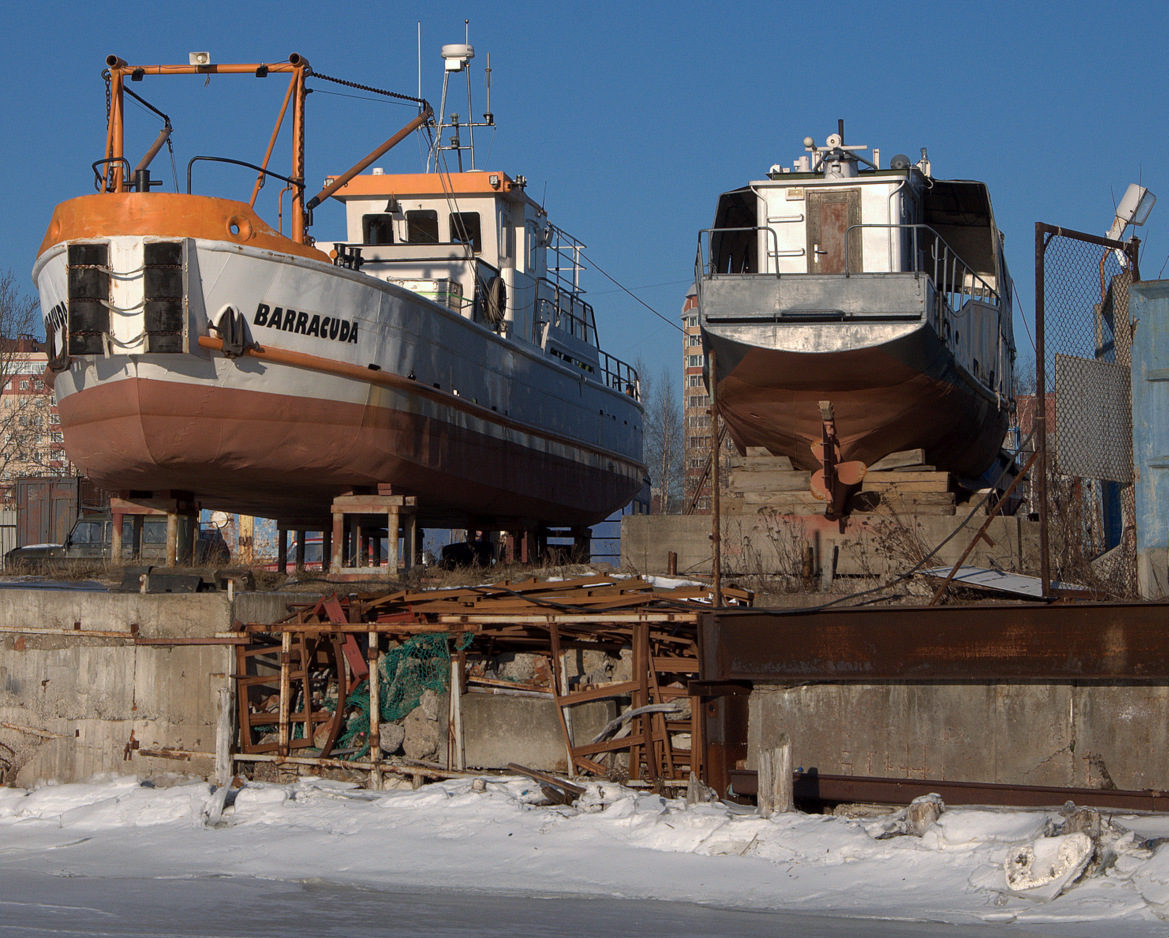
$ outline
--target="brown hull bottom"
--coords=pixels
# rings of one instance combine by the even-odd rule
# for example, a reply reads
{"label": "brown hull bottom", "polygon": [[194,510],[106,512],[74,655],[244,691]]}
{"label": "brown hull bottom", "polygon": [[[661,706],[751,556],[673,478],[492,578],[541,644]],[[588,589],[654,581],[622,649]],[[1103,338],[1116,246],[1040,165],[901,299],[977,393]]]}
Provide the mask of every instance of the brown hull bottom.
{"label": "brown hull bottom", "polygon": [[611,457],[592,467],[452,424],[375,405],[378,390],[371,390],[371,404],[361,405],[138,378],[104,383],[64,397],[59,406],[70,457],[91,480],[112,491],[189,492],[204,507],[271,518],[292,525],[320,528],[329,523],[331,501],[348,490],[388,483],[398,492],[418,496],[420,522],[446,526],[512,524],[586,525],[596,523],[627,503],[641,486],[637,467]]}
{"label": "brown hull bottom", "polygon": [[974,479],[992,463],[1002,444],[1007,426],[1007,410],[971,389],[952,367],[938,377],[909,366],[876,348],[822,355],[808,355],[752,348],[718,384],[720,410],[738,446],[764,446],[773,454],[788,456],[798,469],[819,468],[810,446],[823,438],[819,401],[832,403],[842,460],[858,460],[869,466],[889,453],[924,448],[928,464]]}

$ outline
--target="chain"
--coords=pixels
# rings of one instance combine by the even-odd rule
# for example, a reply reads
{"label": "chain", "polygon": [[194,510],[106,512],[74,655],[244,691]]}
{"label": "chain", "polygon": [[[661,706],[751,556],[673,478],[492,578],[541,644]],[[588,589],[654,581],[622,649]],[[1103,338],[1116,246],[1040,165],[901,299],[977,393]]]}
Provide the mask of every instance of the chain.
{"label": "chain", "polygon": [[307,74],[320,80],[331,82],[354,89],[415,103],[422,107],[429,109],[429,103],[422,99],[341,79],[315,72],[310,69]]}
{"label": "chain", "polygon": [[[109,126],[112,104],[111,79],[111,72],[107,69],[103,69],[101,74],[104,80],[105,86],[106,112],[106,117],[107,127]],[[112,164],[107,164],[105,171],[105,177],[104,184],[107,189],[112,188]],[[97,184],[95,179],[95,188],[100,192],[103,185]],[[108,151],[103,156],[109,157]]]}

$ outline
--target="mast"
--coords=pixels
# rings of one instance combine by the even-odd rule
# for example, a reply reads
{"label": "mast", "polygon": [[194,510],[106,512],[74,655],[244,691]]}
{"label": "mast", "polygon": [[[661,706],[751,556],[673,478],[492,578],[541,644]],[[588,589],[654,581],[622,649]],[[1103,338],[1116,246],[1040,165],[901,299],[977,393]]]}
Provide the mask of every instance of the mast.
{"label": "mast", "polygon": [[300,185],[294,185],[291,203],[291,239],[299,243],[305,243],[306,215],[304,197],[305,165],[304,143],[305,139],[305,107],[306,99],[305,78],[309,67],[308,60],[294,52],[289,58],[290,64],[294,67],[296,83],[293,119],[293,146],[291,179]]}

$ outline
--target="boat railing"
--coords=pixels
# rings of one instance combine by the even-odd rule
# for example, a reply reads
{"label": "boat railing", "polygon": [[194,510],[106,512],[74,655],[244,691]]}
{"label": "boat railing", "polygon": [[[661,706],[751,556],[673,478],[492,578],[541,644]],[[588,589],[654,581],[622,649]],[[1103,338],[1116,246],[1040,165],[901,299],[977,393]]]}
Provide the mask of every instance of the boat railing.
{"label": "boat railing", "polygon": [[[715,268],[715,253],[713,241],[715,235],[722,236],[734,233],[761,232],[771,241],[769,256],[775,258],[779,257],[778,236],[774,229],[763,226],[745,226],[741,227],[717,228],[703,229],[699,231],[699,241],[696,262],[696,275],[698,279],[708,279],[723,275],[739,275],[749,273],[759,273],[758,269],[749,271],[748,266],[759,266],[747,263],[746,258],[739,258],[739,270],[719,270]],[[733,255],[727,254],[728,266],[736,260]],[[773,276],[780,277],[777,264]],[[755,243],[753,238],[749,243]]]}
{"label": "boat railing", "polygon": [[250,162],[224,157],[202,156],[195,156],[187,163],[186,186],[186,194],[192,194],[192,175],[193,165],[197,162],[213,162],[224,163],[241,166],[257,171],[261,174],[275,178],[297,188],[302,192],[305,187],[304,183]]}
{"label": "boat railing", "polygon": [[545,267],[551,280],[557,283],[562,289],[574,294],[580,294],[584,292],[581,287],[581,275],[585,269],[582,260],[585,245],[574,237],[551,223],[547,223],[543,238],[547,251],[545,259]]}
{"label": "boat railing", "polygon": [[602,379],[608,387],[618,390],[636,400],[640,401],[640,379],[635,369],[626,363],[600,350],[599,353]]}
{"label": "boat railing", "polygon": [[537,280],[536,324],[548,323],[593,346],[598,345],[594,314],[591,305],[584,301],[578,293],[549,278],[542,277]]}
{"label": "boat railing", "polygon": [[[908,224],[878,223],[853,225],[848,228],[845,237],[845,254],[844,277],[850,277],[849,251],[852,241],[849,236],[854,230],[873,229],[911,232],[912,242],[913,273],[924,273],[930,276],[937,291],[940,303],[944,303],[950,315],[959,313],[969,300],[978,300],[997,305],[999,301],[999,292],[960,258],[957,252],[930,226],[922,224]],[[926,233],[926,238],[919,237],[921,232]],[[928,258],[922,250],[928,250]]]}

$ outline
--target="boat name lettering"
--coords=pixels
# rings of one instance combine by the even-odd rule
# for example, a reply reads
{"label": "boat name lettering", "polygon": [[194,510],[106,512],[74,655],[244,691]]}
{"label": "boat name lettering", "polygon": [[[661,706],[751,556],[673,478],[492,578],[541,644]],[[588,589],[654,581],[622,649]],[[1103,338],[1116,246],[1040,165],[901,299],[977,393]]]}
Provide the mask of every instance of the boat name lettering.
{"label": "boat name lettering", "polygon": [[58,329],[67,329],[68,323],[68,315],[66,303],[62,302],[55,305],[45,314],[44,318],[49,327],[50,331]]}
{"label": "boat name lettering", "polygon": [[264,303],[259,303],[253,318],[253,324],[258,327],[262,326],[300,334],[356,344],[358,340],[358,322],[290,309],[284,309],[278,306],[273,308]]}

